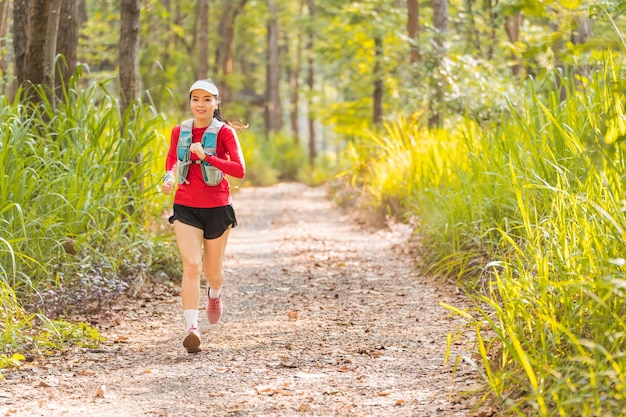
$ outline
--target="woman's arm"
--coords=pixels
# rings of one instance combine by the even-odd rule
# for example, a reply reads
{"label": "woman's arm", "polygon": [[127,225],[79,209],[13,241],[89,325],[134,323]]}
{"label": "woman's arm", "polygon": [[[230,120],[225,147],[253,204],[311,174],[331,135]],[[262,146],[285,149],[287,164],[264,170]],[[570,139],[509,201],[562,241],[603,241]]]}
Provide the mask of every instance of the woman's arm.
{"label": "woman's arm", "polygon": [[228,125],[224,125],[220,130],[218,134],[218,141],[223,144],[225,152],[224,159],[220,156],[206,156],[205,160],[212,165],[219,169],[226,174],[236,178],[243,178],[245,174],[245,162],[239,141],[236,133],[234,129]]}

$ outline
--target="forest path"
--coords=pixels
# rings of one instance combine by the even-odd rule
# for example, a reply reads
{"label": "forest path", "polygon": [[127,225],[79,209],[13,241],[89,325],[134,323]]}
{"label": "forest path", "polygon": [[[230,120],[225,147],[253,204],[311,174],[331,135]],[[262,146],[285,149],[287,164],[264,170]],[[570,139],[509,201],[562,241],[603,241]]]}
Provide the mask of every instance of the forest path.
{"label": "forest path", "polygon": [[[409,232],[401,227],[375,230],[359,224],[325,197],[325,190],[294,183],[285,183],[265,188],[243,188],[233,197],[239,224],[231,233],[225,261],[224,313],[219,324],[210,326],[202,313],[200,323],[203,352],[188,355],[182,347],[184,328],[179,295],[157,288],[137,298],[120,301],[95,324],[107,339],[99,349],[71,348],[59,354],[6,373],[5,381],[0,380],[0,416],[191,416],[470,416],[471,404],[457,394],[473,385],[478,376],[463,361],[454,376],[451,371],[456,355],[468,355],[465,345],[453,344],[450,362],[444,367],[448,332],[456,333],[463,324],[438,305],[440,300],[460,307],[468,302],[449,289],[417,275],[409,255],[397,249],[405,246]],[[205,305],[206,293],[200,302]]]}

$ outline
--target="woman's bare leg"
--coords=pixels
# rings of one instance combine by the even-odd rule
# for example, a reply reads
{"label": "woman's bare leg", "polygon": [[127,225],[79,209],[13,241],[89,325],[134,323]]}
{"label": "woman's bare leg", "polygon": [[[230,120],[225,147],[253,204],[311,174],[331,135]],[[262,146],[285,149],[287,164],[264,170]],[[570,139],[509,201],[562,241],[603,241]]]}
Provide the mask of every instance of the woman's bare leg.
{"label": "woman's bare leg", "polygon": [[174,229],[176,240],[183,264],[183,274],[181,288],[181,294],[183,310],[198,310],[199,306],[200,292],[200,278],[202,270],[203,238],[203,230],[183,223],[179,221],[174,221]]}
{"label": "woman's bare leg", "polygon": [[219,238],[208,240],[204,240],[204,259],[203,266],[205,278],[210,288],[217,293],[221,290],[223,284],[224,278],[222,269],[225,251],[228,238],[231,228],[228,228]]}
{"label": "woman's bare leg", "polygon": [[224,279],[222,267],[226,245],[230,229],[229,227],[219,238],[204,241],[204,271],[205,277],[209,286],[209,298],[207,301],[207,316],[209,323],[216,324],[220,319],[222,312],[222,303],[220,293]]}

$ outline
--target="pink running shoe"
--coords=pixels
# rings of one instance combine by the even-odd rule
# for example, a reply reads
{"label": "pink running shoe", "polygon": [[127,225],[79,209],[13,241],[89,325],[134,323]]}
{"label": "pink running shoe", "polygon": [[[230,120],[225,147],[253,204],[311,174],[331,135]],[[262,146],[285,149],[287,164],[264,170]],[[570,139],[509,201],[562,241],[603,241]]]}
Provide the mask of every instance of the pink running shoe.
{"label": "pink running shoe", "polygon": [[189,328],[186,336],[183,341],[183,345],[187,350],[188,353],[197,353],[201,351],[200,345],[201,343],[199,330],[194,326]]}
{"label": "pink running shoe", "polygon": [[208,299],[207,306],[207,315],[209,323],[214,324],[218,323],[222,313],[223,308],[222,305],[221,297],[216,299]]}

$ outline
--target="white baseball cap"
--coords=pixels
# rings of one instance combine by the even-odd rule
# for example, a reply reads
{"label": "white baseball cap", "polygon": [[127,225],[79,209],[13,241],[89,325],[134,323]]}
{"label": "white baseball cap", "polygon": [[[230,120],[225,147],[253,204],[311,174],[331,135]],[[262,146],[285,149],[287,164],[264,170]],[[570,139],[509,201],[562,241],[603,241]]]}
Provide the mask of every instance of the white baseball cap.
{"label": "white baseball cap", "polygon": [[194,90],[203,90],[217,97],[219,94],[218,88],[216,86],[211,80],[207,79],[208,80],[199,80],[197,81],[190,87],[189,92],[190,93]]}

